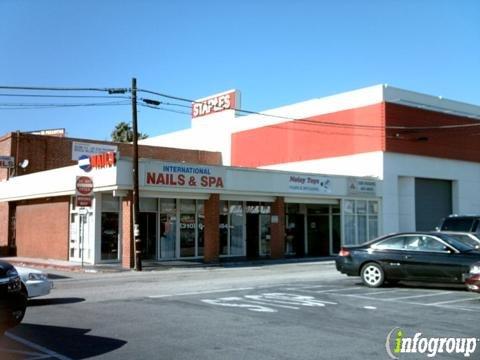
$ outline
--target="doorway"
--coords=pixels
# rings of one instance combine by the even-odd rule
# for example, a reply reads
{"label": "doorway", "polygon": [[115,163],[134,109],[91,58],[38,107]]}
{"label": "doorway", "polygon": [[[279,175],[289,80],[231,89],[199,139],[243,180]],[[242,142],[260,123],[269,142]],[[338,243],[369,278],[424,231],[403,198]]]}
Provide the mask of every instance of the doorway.
{"label": "doorway", "polygon": [[302,214],[287,214],[286,217],[285,227],[286,227],[285,232],[286,236],[285,243],[285,255],[289,255],[294,256],[301,257],[305,256],[305,216]]}
{"label": "doorway", "polygon": [[311,256],[330,256],[330,232],[329,215],[307,215],[308,241],[308,254]]}
{"label": "doorway", "polygon": [[157,214],[152,212],[141,212],[139,215],[139,221],[140,235],[142,242],[142,258],[147,259],[155,259],[157,256]]}
{"label": "doorway", "polygon": [[247,258],[254,258],[258,257],[259,251],[259,218],[258,214],[246,214],[246,242]]}

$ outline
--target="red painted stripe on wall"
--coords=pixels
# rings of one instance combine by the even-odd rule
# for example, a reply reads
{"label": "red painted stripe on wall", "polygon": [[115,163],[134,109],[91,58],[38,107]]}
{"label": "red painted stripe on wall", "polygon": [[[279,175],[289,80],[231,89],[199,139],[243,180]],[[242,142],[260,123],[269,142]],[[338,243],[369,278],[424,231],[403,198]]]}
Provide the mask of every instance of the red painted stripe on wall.
{"label": "red painted stripe on wall", "polygon": [[291,121],[244,131],[232,134],[232,148],[231,161],[233,166],[257,167],[268,165],[302,161],[376,151],[384,151],[385,147],[384,134],[384,103],[306,118],[301,120]]}
{"label": "red painted stripe on wall", "polygon": [[[480,162],[480,126],[478,127],[463,127],[443,129],[401,130],[390,129],[387,131],[386,144],[386,151],[392,152],[451,159],[478,162]],[[449,125],[474,124],[480,124],[478,120],[439,112],[416,108],[390,103],[386,103],[385,107],[386,121],[387,126],[430,127]]]}

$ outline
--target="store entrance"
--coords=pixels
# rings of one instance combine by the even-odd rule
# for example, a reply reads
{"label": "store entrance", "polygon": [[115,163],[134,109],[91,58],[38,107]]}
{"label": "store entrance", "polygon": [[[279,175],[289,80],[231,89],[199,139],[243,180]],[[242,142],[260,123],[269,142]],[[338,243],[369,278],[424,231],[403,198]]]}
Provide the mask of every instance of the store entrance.
{"label": "store entrance", "polygon": [[259,218],[258,214],[246,214],[246,252],[247,258],[257,258],[259,254]]}
{"label": "store entrance", "polygon": [[308,254],[311,256],[330,256],[329,242],[330,244],[330,236],[329,215],[309,215],[307,217],[308,239]]}
{"label": "store entrance", "polygon": [[270,244],[271,236],[270,232],[271,212],[271,208],[269,204],[261,202],[247,202],[245,207],[246,219],[246,254],[248,258],[255,258],[261,256],[269,256],[271,253]]}
{"label": "store entrance", "polygon": [[286,255],[301,257],[305,256],[305,216],[302,214],[287,214],[285,223],[286,227],[285,252]]}
{"label": "store entrance", "polygon": [[142,257],[145,259],[157,259],[157,214],[152,212],[141,212],[139,216],[139,221],[140,235],[142,242]]}

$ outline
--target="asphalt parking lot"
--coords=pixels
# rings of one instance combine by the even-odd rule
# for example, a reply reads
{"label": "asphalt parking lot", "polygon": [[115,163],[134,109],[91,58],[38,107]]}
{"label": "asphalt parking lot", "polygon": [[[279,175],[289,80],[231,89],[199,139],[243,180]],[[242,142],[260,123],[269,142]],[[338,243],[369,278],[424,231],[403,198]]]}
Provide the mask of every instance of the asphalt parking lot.
{"label": "asphalt parking lot", "polygon": [[384,288],[367,288],[359,282],[341,286],[329,284],[291,285],[287,284],[283,287],[257,289],[244,294],[237,294],[233,296],[210,297],[200,301],[213,306],[236,307],[240,309],[258,312],[277,312],[281,310],[300,310],[306,307],[322,307],[330,305],[340,306],[354,303],[359,307],[372,310],[388,311],[392,307],[398,307],[399,304],[417,308],[419,312],[423,306],[443,309],[455,312],[480,312],[480,296],[474,293],[470,293],[459,287],[450,286],[429,288],[418,284],[400,284],[394,287]]}
{"label": "asphalt parking lot", "polygon": [[[363,286],[359,278],[350,278],[336,272],[332,265],[324,266],[306,265],[185,272],[168,278],[168,273],[153,274],[112,275],[108,279],[93,275],[87,279],[67,279],[57,282],[55,291],[47,297],[32,301],[23,324],[9,331],[0,341],[0,359],[77,359],[96,358],[121,360],[134,358],[155,359],[344,359],[386,359],[385,343],[388,333],[395,328],[401,328],[410,334],[421,332],[427,336],[462,337],[480,338],[480,295],[468,292],[460,286],[427,286],[423,284],[404,283],[380,288],[370,288]],[[480,358],[480,342],[475,354],[469,358]],[[123,284],[125,276],[131,276],[131,283]],[[443,354],[441,358],[460,358],[454,355]],[[426,356],[409,358],[430,358]]]}

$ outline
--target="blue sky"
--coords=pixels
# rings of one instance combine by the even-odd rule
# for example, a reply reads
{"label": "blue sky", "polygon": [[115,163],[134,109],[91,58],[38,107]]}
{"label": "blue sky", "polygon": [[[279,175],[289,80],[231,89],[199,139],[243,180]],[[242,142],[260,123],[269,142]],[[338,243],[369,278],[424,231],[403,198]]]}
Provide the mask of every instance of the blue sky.
{"label": "blue sky", "polygon": [[[381,83],[480,105],[480,1],[354,0],[256,0],[232,1],[78,0],[0,0],[0,86],[130,87],[132,77],[136,77],[140,88],[192,99],[235,88],[242,92],[242,108],[258,111]],[[131,110],[127,100],[125,105],[39,109],[25,109],[25,103],[96,103],[117,100],[100,98],[86,99],[53,98],[49,99],[7,97],[12,91],[0,90],[0,134],[17,130],[24,131],[53,128],[66,128],[68,136],[106,140],[118,121],[131,121]],[[190,116],[142,107],[139,111],[139,130],[152,136],[189,127]],[[189,111],[180,107],[165,105],[170,110]],[[21,109],[7,109],[8,104],[18,104]]]}

